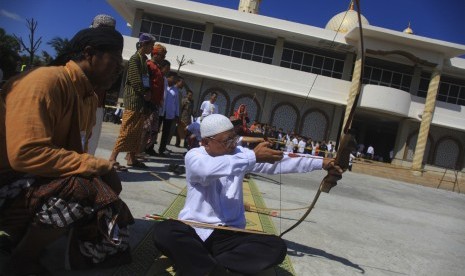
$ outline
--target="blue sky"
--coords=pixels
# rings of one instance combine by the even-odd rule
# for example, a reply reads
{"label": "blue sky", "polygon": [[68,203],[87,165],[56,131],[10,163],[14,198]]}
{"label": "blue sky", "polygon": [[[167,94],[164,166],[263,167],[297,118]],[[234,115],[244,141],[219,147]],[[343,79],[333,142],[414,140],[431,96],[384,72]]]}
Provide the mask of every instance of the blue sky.
{"label": "blue sky", "polygon": [[[78,30],[89,26],[94,16],[100,13],[112,15],[117,19],[117,29],[125,35],[129,35],[131,31],[123,20],[105,0],[2,0],[0,6],[0,27],[6,30],[7,34],[15,34],[27,41],[26,19],[34,18],[38,21],[37,36],[42,36],[41,50],[45,50],[54,56],[54,51],[45,43],[57,36],[70,39]],[[362,13],[372,25],[400,31],[406,28],[409,22],[416,35],[448,41],[465,45],[465,0],[361,0]],[[262,0],[260,14],[319,27],[323,28],[331,17],[347,9],[350,0]],[[212,4],[237,10],[239,0],[195,0],[203,3]]]}

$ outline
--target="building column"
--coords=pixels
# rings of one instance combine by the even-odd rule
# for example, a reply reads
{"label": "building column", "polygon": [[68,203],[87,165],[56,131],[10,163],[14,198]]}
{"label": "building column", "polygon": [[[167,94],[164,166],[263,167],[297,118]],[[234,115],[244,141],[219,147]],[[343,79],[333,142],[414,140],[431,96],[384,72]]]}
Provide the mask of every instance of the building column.
{"label": "building column", "polygon": [[338,137],[339,128],[341,123],[340,121],[342,116],[344,106],[335,105],[334,108],[331,121],[327,123],[330,123],[330,127],[328,140],[332,141],[336,141]]}
{"label": "building column", "polygon": [[[348,118],[354,102],[357,94],[359,90],[361,84],[360,79],[362,67],[362,62],[361,53],[358,53],[354,68],[352,77],[352,81],[349,94],[348,96],[346,108],[344,118],[342,132],[347,122]],[[343,132],[342,134],[341,132],[341,138],[342,136]]]}
{"label": "building column", "polygon": [[276,42],[273,55],[272,64],[273,65],[280,66],[283,51],[284,47],[284,43],[285,39],[281,37],[276,38]]}
{"label": "building column", "polygon": [[409,91],[411,95],[417,95],[420,84],[422,68],[418,66],[415,66],[412,78],[411,86]]}
{"label": "building column", "polygon": [[132,27],[132,31],[131,36],[134,37],[138,38],[139,37],[140,29],[141,29],[142,17],[144,11],[141,9],[136,9],[134,20],[131,25]]}
{"label": "building column", "polygon": [[202,51],[209,51],[211,44],[214,26],[214,24],[210,22],[206,22],[204,34],[202,43],[201,48]]}
{"label": "building column", "polygon": [[[262,107],[262,111],[260,115],[260,121],[265,123],[269,123],[271,120],[271,113],[273,98],[274,93],[269,91],[265,91],[265,96],[264,103]],[[268,114],[268,117],[266,118],[261,117],[262,114]]]}
{"label": "building column", "polygon": [[350,74],[353,67],[353,63],[354,55],[353,53],[348,53],[345,58],[343,70],[342,75],[342,80],[350,80]]}
{"label": "building column", "polygon": [[396,138],[393,150],[394,155],[392,160],[391,163],[395,165],[402,165],[404,160],[403,161],[405,151],[407,145],[406,144],[410,129],[411,123],[410,119],[403,119],[399,124],[398,130],[397,131]]}
{"label": "building column", "polygon": [[442,66],[438,65],[433,72],[430,80],[423,113],[421,122],[417,141],[412,164],[412,170],[415,175],[422,175],[422,162],[427,141],[429,131],[433,116],[433,113],[435,108],[437,95],[440,82],[441,72]]}

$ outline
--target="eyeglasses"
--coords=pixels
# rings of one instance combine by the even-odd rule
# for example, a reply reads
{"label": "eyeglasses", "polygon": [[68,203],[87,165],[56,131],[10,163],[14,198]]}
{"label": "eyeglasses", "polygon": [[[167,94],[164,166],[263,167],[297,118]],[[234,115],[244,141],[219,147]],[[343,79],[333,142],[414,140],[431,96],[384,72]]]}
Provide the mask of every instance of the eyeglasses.
{"label": "eyeglasses", "polygon": [[240,137],[238,135],[234,135],[236,136],[229,138],[226,140],[222,141],[218,140],[213,137],[207,137],[210,139],[216,141],[224,146],[224,147],[229,148],[233,146],[236,146],[238,142]]}

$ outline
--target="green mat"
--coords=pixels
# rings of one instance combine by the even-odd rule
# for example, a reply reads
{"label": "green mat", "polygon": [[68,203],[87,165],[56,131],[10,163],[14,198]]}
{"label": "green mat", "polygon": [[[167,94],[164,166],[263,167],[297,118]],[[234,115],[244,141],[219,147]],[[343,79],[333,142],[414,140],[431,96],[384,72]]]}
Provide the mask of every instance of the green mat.
{"label": "green mat", "polygon": [[[133,261],[131,264],[120,267],[114,275],[144,275],[151,276],[174,275],[171,266],[170,260],[163,256],[157,259],[159,253],[153,244],[152,237],[153,228],[156,224],[148,231],[148,233],[132,252]],[[259,230],[276,235],[276,230],[270,217],[265,214],[246,212],[247,224],[247,228]],[[251,179],[247,182],[244,182],[244,201],[259,208],[266,208],[264,201],[255,183]],[[284,262],[277,267],[266,271],[257,275],[264,276],[273,275],[286,276],[295,275],[295,272],[288,256],[286,256]],[[175,199],[162,215],[165,217],[177,218],[178,214],[184,205],[186,192],[185,188]]]}

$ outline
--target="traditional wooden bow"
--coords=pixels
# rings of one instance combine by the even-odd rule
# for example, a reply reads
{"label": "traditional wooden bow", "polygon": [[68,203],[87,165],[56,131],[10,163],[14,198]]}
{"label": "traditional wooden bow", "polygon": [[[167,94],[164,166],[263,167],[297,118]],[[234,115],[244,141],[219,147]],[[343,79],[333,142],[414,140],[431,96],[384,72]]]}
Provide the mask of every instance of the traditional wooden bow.
{"label": "traditional wooden bow", "polygon": [[[354,0],[357,8],[358,21],[359,23],[361,58],[361,71],[359,80],[360,84],[357,90],[356,95],[347,120],[343,130],[343,136],[340,142],[335,160],[335,164],[345,171],[349,165],[350,153],[356,150],[356,143],[354,134],[351,132],[350,127],[353,120],[355,109],[357,105],[362,86],[363,75],[363,71],[365,56],[361,18],[361,13],[359,0]],[[305,220],[314,207],[322,191],[328,194],[332,187],[336,186],[338,180],[342,178],[339,174],[335,173],[334,169],[329,169],[327,174],[322,181],[318,190],[314,197],[314,198],[308,209],[298,221],[279,235],[281,237],[295,228]]]}

